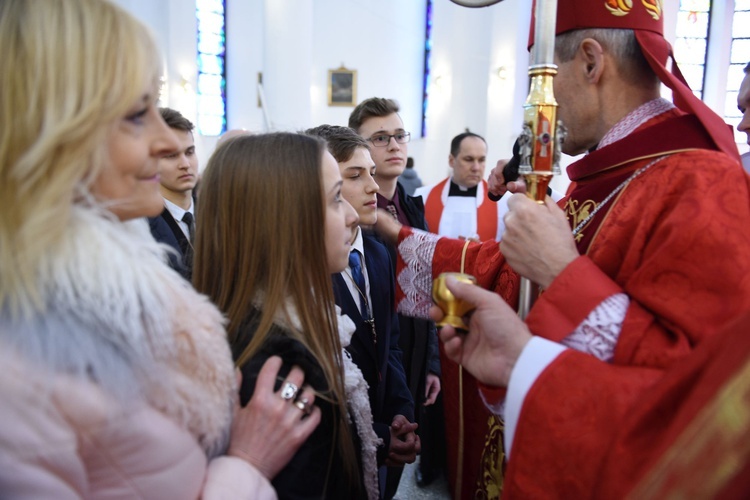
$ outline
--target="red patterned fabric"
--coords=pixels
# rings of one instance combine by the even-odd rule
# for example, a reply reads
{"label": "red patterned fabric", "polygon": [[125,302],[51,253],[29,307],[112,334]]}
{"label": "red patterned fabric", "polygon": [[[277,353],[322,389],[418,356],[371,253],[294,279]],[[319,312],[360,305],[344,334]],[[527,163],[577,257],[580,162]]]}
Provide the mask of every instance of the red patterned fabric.
{"label": "red patterned fabric", "polygon": [[742,318],[698,348],[690,358],[678,364],[657,384],[645,393],[620,426],[606,458],[594,498],[619,498],[630,492],[631,498],[750,498],[750,334],[750,313],[746,313]]}
{"label": "red patterned fabric", "polygon": [[[558,341],[578,325],[601,301],[614,293],[625,292],[631,300],[611,365],[571,351],[557,359],[542,375],[526,397],[518,423],[506,479],[506,497],[554,497],[563,491],[572,498],[589,497],[598,479],[613,434],[645,390],[661,378],[665,370],[750,308],[750,178],[727,156],[704,150],[673,154],[628,185],[606,211],[586,245],[587,253],[569,265],[536,302],[526,322],[534,333]],[[588,184],[612,173],[606,170],[577,179],[571,200]],[[640,160],[619,168],[636,169],[648,160]]]}
{"label": "red patterned fabric", "polygon": [[[706,150],[682,150],[705,142],[705,132],[699,124],[684,122],[679,112],[670,112],[646,123],[639,131],[590,155],[568,168],[574,185],[569,198],[560,201],[564,207],[569,200],[594,207],[608,192],[604,189],[590,197],[601,180],[635,171],[649,161],[634,155],[639,151],[653,155],[678,150],[630,183],[600,211],[584,229],[586,241],[577,241],[583,255],[569,265],[535,303],[527,320],[532,333],[557,341],[571,333],[604,299],[616,293],[625,293],[631,299],[611,365],[574,351],[564,353],[544,371],[524,401],[514,439],[505,480],[504,498],[588,498],[596,486],[611,440],[619,425],[646,391],[663,377],[664,371],[750,308],[750,178],[736,161],[719,152]],[[517,278],[506,264],[495,241],[468,245],[465,271],[475,276],[482,287],[495,290],[512,303],[517,294]],[[432,274],[459,269],[464,242],[441,238],[435,247]],[[652,134],[663,147],[662,151],[649,150],[641,132],[680,128],[681,134]],[[569,219],[577,206],[568,205]]]}

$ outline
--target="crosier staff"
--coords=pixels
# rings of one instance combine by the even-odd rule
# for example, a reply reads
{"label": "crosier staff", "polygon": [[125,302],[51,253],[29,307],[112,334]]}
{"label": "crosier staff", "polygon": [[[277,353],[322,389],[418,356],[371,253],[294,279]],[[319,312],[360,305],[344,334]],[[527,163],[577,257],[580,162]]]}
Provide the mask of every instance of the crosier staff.
{"label": "crosier staff", "polygon": [[[553,86],[553,78],[557,73],[557,67],[554,63],[555,24],[557,9],[557,0],[536,0],[535,5],[534,43],[528,73],[531,79],[530,89],[525,105],[523,129],[519,139],[521,161],[518,173],[524,176],[527,196],[543,205],[552,176],[561,174],[559,165],[561,146],[566,130],[556,119],[558,105],[554,97]],[[538,292],[538,287],[526,278],[521,277],[518,315],[525,319]],[[450,0],[457,4],[468,7],[484,7],[497,3],[503,0]]]}
{"label": "crosier staff", "polygon": [[[535,4],[535,36],[528,73],[531,79],[530,90],[524,108],[524,117],[523,130],[519,138],[521,161],[518,173],[524,176],[527,196],[542,205],[552,176],[561,174],[559,165],[561,145],[565,135],[565,128],[556,119],[558,105],[555,99],[553,89],[553,78],[557,73],[557,67],[554,63],[555,22],[557,11],[557,0],[537,0]],[[525,320],[539,288],[527,278],[521,277],[518,315]]]}

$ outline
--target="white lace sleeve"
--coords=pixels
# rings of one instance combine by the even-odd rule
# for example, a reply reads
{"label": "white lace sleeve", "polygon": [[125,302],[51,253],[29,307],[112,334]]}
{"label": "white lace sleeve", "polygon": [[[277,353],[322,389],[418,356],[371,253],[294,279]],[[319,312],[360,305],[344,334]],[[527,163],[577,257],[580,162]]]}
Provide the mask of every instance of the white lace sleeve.
{"label": "white lace sleeve", "polygon": [[607,362],[611,361],[614,355],[614,351],[630,301],[627,295],[622,292],[611,296],[600,303],[574,331],[561,342],[564,346],[590,354],[603,361]]}
{"label": "white lace sleeve", "polygon": [[413,317],[429,319],[428,314],[429,309],[432,304],[432,262],[436,246],[440,236],[413,228],[412,233],[399,244],[398,251],[405,264],[405,266],[397,276],[398,283],[405,297],[397,304],[397,311],[402,314]]}

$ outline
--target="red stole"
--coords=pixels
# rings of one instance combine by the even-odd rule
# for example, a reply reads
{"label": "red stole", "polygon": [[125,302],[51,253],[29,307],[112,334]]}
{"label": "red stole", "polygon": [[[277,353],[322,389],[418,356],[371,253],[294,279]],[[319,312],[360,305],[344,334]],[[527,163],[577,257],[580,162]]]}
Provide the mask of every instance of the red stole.
{"label": "red stole", "polygon": [[[662,156],[693,149],[702,149],[715,150],[715,146],[694,115],[684,115],[674,118],[679,111],[673,110],[654,118],[628,136],[610,145],[594,151],[568,167],[568,174],[574,185],[568,197],[560,201],[560,206],[564,207],[572,228],[576,227],[591,214],[602,201],[637,170]],[[580,230],[576,237],[577,248],[582,255],[587,253],[590,245],[607,215],[622,194],[627,190],[627,185],[603,206]],[[658,168],[658,162],[652,167]]]}
{"label": "red stole", "polygon": [[[431,189],[425,201],[425,217],[430,231],[434,233],[439,234],[440,221],[442,217],[444,206],[442,199],[442,194],[451,178],[449,177],[439,183]],[[483,199],[477,208],[476,218],[477,224],[477,231],[480,241],[495,240],[497,236],[497,205],[494,203],[490,203],[487,199]],[[488,187],[486,181],[482,180],[482,185],[486,194]]]}

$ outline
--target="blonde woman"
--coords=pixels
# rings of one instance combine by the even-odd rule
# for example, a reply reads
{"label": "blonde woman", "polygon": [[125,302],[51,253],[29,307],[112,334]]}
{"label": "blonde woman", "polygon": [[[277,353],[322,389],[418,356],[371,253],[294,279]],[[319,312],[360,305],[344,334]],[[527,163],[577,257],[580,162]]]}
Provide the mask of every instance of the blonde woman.
{"label": "blonde woman", "polygon": [[[0,362],[0,495],[4,498],[198,498],[276,498],[269,482],[316,426],[321,416],[315,411],[308,418],[273,388],[280,359],[272,359],[260,372],[255,398],[241,410],[236,401],[237,383],[220,312],[166,265],[164,251],[151,237],[144,217],[161,212],[157,158],[176,149],[177,141],[156,110],[160,58],[150,35],[138,21],[103,0],[4,0],[0,4],[0,195]],[[289,384],[303,385],[303,373],[296,367],[287,374]]]}
{"label": "blonde woman", "polygon": [[256,391],[256,377],[263,362],[274,354],[284,359],[284,371],[295,363],[304,369],[308,383],[317,395],[314,405],[304,394],[294,402],[305,411],[317,406],[322,413],[321,424],[272,482],[281,498],[378,499],[376,448],[380,442],[372,428],[372,416],[364,377],[343,348],[349,344],[355,325],[335,307],[330,275],[345,269],[358,216],[341,195],[342,180],[337,163],[319,138],[287,133],[236,137],[217,148],[204,172],[198,218],[205,221],[196,233],[195,287],[208,295],[229,317],[228,333],[236,360],[244,375],[240,401],[246,401]]}

